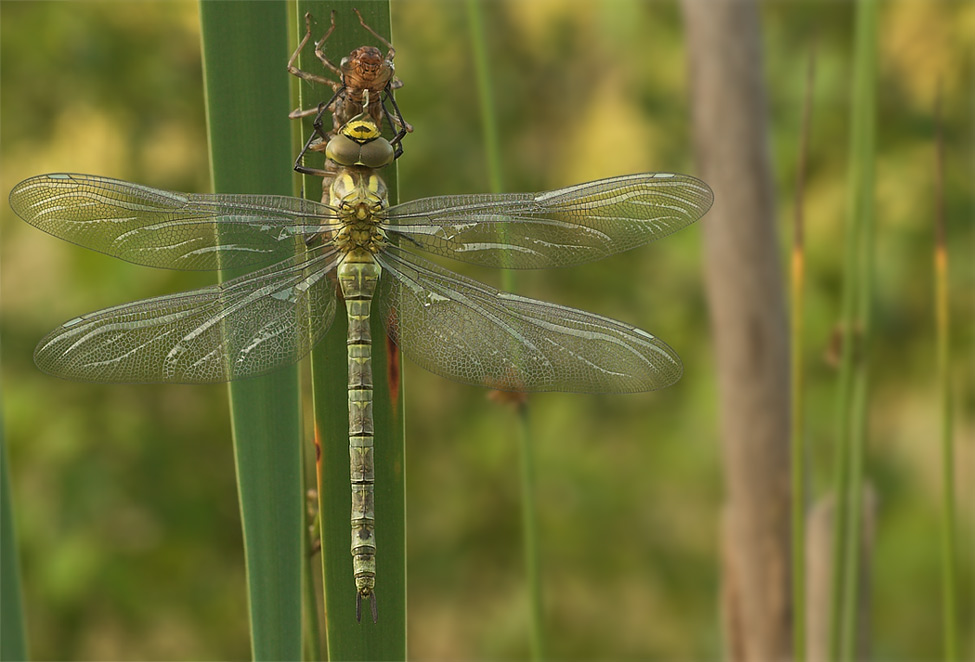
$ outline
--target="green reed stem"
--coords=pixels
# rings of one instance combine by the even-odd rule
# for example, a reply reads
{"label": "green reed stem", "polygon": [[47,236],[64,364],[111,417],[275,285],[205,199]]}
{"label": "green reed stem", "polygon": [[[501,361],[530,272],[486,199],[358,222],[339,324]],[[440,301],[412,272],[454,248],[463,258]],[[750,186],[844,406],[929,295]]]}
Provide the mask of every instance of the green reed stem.
{"label": "green reed stem", "polygon": [[[373,623],[369,604],[364,605],[364,617],[357,623],[349,527],[351,507],[349,464],[349,439],[347,353],[347,319],[341,302],[331,329],[311,354],[316,445],[321,453],[317,467],[325,626],[329,660],[397,660],[406,658],[406,608],[405,414],[404,393],[398,350],[389,343],[379,315],[372,315],[373,414],[375,446],[375,483],[378,621]],[[332,9],[336,11],[336,28],[323,47],[327,56],[335,65],[354,49],[364,45],[378,46],[385,55],[385,47],[361,26],[352,8],[358,8],[367,25],[391,42],[390,1],[355,3],[318,0],[298,0],[292,26],[298,35],[305,35],[305,12],[310,12],[314,20],[312,41],[320,40],[328,28]],[[332,88],[295,80],[303,108],[313,108],[332,97]],[[300,69],[333,78],[314,54],[314,44],[307,44],[298,61]],[[391,205],[398,201],[397,168],[395,162],[380,171],[388,190]],[[322,179],[305,175],[300,183],[306,198],[318,200],[322,197]],[[307,117],[301,124],[307,138],[313,120]],[[332,120],[326,113],[325,126],[330,129]],[[286,56],[279,64],[284,75]],[[415,81],[404,81],[406,85],[419,84]]]}
{"label": "green reed stem", "polygon": [[[521,400],[516,404],[521,474],[521,506],[524,561],[529,594],[531,620],[530,631],[531,654],[533,660],[544,660],[546,647],[543,623],[543,602],[539,555],[537,514],[535,502],[536,484],[534,466],[534,457],[527,400]],[[491,81],[490,60],[485,38],[484,20],[480,3],[476,0],[467,0],[470,35],[482,120],[482,127],[491,191],[498,194],[504,189],[500,150],[500,137]],[[503,290],[512,291],[516,288],[514,273],[511,269],[504,269],[501,274]]]}
{"label": "green reed stem", "polygon": [[934,268],[937,371],[940,404],[943,495],[942,558],[944,640],[944,657],[949,662],[959,659],[957,587],[958,586],[953,442],[952,425],[952,403],[950,381],[950,316],[948,290],[948,278],[949,270],[945,226],[944,197],[944,146],[941,113],[941,90],[939,86],[936,102],[936,113],[935,224]]}
{"label": "green reed stem", "polygon": [[530,599],[531,621],[531,648],[533,661],[545,659],[545,643],[543,621],[543,609],[538,538],[537,513],[535,498],[536,483],[533,451],[530,434],[529,413],[527,402],[522,402],[517,408],[517,422],[521,463],[523,548]]}
{"label": "green reed stem", "polygon": [[792,410],[790,461],[792,491],[791,518],[793,629],[793,657],[796,662],[803,662],[805,654],[805,514],[806,508],[805,497],[804,458],[805,454],[803,428],[804,424],[803,407],[802,323],[804,314],[803,292],[804,286],[804,257],[801,246],[795,247],[792,257],[791,362],[792,382],[791,386]]}
{"label": "green reed stem", "polygon": [[[303,551],[305,557],[302,566],[302,600],[303,634],[302,647],[304,660],[326,660],[326,654],[323,625],[320,620],[319,600],[317,594],[316,577],[318,573],[315,565],[320,563],[321,545],[316,533],[321,531],[320,516],[316,503],[316,515],[311,523],[306,520]],[[303,476],[308,477],[308,471],[303,471]]]}
{"label": "green reed stem", "polygon": [[[466,4],[468,12],[472,53],[475,66],[475,79],[477,84],[482,120],[483,141],[485,146],[490,187],[492,193],[500,193],[504,189],[500,150],[500,140],[490,72],[490,62],[485,38],[484,21],[480,3],[476,0],[467,0]],[[514,278],[510,270],[504,270],[501,278]],[[508,289],[508,281],[504,281],[505,289]]]}
{"label": "green reed stem", "polygon": [[806,500],[805,495],[804,390],[802,351],[803,347],[804,291],[804,241],[803,208],[804,190],[813,89],[815,56],[811,52],[809,60],[799,148],[793,238],[791,293],[791,412],[790,449],[792,496],[792,550],[793,655],[795,662],[803,662],[805,655],[805,552]]}
{"label": "green reed stem", "polygon": [[843,342],[840,385],[840,427],[837,487],[837,504],[834,543],[829,645],[830,659],[847,660],[854,658],[858,636],[859,566],[861,547],[861,505],[868,391],[868,351],[871,319],[873,260],[875,100],[876,62],[876,0],[863,0],[856,4],[856,24],[851,125],[847,244],[843,309]]}
{"label": "green reed stem", "polygon": [[[297,659],[301,654],[301,585],[303,506],[301,491],[300,428],[297,370],[291,366],[265,376],[233,382],[229,386],[237,476],[245,554],[252,649],[254,660]],[[200,2],[201,26],[209,144],[214,192],[223,193],[290,194],[292,177],[288,171],[290,128],[287,121],[288,83],[283,64],[287,46],[287,15],[284,3]],[[221,274],[225,280],[240,274],[228,269]]]}
{"label": "green reed stem", "polygon": [[28,649],[24,614],[18,546],[12,504],[12,493],[9,476],[9,460],[6,445],[2,415],[0,410],[0,631],[3,635],[0,639],[0,661],[28,660]]}

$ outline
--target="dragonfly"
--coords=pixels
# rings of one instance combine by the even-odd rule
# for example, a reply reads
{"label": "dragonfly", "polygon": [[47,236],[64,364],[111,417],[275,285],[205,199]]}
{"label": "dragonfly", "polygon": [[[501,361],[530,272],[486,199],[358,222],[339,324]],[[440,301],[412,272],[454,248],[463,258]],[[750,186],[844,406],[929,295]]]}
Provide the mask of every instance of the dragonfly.
{"label": "dragonfly", "polygon": [[631,393],[665,388],[681,378],[681,359],[665,342],[630,324],[596,314],[503,291],[457,274],[423,257],[424,253],[482,266],[523,269],[565,267],[602,259],[680,230],[706,214],[714,198],[708,185],[694,177],[666,172],[618,176],[539,193],[470,194],[430,197],[390,206],[380,169],[394,160],[394,149],[368,112],[351,119],[326,145],[326,157],[338,167],[325,202],[271,195],[174,193],[105,177],[77,174],[39,174],[16,185],[9,196],[12,209],[26,222],[57,237],[137,264],[175,269],[252,269],[243,276],[204,288],[127,303],[70,319],[40,341],[33,356],[40,369],[57,377],[92,382],[220,383],[265,374],[300,360],[330,329],[341,293],[348,319],[348,390],[353,561],[357,621],[366,600],[376,621],[374,480],[370,319],[374,303],[388,334],[406,357],[429,371],[462,383],[515,392],[552,391],[596,393]]}
{"label": "dragonfly", "polygon": [[[331,86],[334,96],[314,109],[297,109],[288,114],[292,120],[316,114],[313,130],[296,160],[294,168],[297,172],[331,178],[335,172],[305,166],[303,160],[307,151],[323,151],[331,137],[340,132],[343,126],[361,112],[369,112],[375,124],[380,126],[384,117],[395,134],[390,143],[395,147],[395,158],[403,153],[401,140],[414,129],[404,118],[393,97],[393,90],[402,87],[402,81],[395,77],[394,59],[396,51],[388,41],[367,24],[357,9],[353,9],[361,25],[388,49],[384,57],[379,49],[371,46],[361,46],[342,59],[337,68],[324,54],[324,44],[336,28],[336,11],[331,11],[330,26],[321,40],[315,43],[314,53],[325,67],[339,77],[338,81],[304,71],[297,66],[297,60],[311,37],[312,13],[305,14],[306,32],[287,64],[288,72],[300,79]],[[333,115],[333,129],[324,129],[324,115],[330,108]],[[325,181],[324,190],[327,194],[329,182]],[[370,104],[370,96],[380,102]],[[392,108],[395,115],[387,109],[387,101]]]}

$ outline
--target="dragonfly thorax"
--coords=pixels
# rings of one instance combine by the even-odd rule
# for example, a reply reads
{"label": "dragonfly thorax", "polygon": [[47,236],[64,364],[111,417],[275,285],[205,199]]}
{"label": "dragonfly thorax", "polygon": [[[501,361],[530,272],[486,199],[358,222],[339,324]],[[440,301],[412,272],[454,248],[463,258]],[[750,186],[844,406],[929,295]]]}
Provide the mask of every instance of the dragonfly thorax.
{"label": "dragonfly thorax", "polygon": [[346,253],[365,253],[374,254],[380,251],[386,240],[385,234],[376,226],[356,223],[341,229],[336,235],[333,242],[340,250]]}
{"label": "dragonfly thorax", "polygon": [[333,242],[341,251],[348,252],[359,249],[374,253],[378,252],[387,239],[380,226],[387,204],[387,190],[382,178],[368,168],[346,168],[334,180],[330,189],[330,206],[336,209],[342,227],[336,235]]}

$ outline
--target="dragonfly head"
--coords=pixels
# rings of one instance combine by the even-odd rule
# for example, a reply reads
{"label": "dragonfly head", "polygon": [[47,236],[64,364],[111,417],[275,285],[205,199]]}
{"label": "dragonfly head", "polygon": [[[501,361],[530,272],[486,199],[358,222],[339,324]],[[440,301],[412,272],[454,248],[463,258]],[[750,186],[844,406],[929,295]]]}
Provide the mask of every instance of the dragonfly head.
{"label": "dragonfly head", "polygon": [[394,158],[394,150],[389,141],[382,137],[380,129],[370,117],[361,114],[348,121],[335,136],[329,140],[325,151],[326,157],[341,166],[363,166],[367,168],[380,168],[392,162]]}

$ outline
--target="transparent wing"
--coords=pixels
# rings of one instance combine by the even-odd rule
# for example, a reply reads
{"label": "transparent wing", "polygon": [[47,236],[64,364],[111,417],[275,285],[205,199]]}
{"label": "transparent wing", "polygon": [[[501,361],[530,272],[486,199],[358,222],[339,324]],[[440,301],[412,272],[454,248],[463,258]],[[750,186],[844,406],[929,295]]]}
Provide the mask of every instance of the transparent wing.
{"label": "transparent wing", "polygon": [[610,178],[543,193],[489,194],[432,197],[398,205],[388,209],[388,232],[403,238],[400,244],[406,248],[413,246],[460,261],[486,266],[510,268],[539,268],[569,266],[596,260],[627,250],[672,233],[694,222],[707,212],[714,199],[708,184],[690,176],[665,173],[647,173]]}
{"label": "transparent wing", "polygon": [[183,293],[153,298],[99,311],[70,320],[44,338],[35,349],[35,362],[44,372],[67,379],[98,382],[152,382],[207,383],[228,381],[263,374],[300,360],[325,333],[333,320],[336,302],[334,287],[326,276],[339,259],[333,253],[296,257],[222,284]]}
{"label": "transparent wing", "polygon": [[80,174],[51,174],[32,177],[15,186],[10,195],[11,208],[25,221],[57,237],[137,264],[187,270],[220,269],[272,264],[304,250],[302,238],[320,230],[334,218],[333,209],[316,202],[282,196],[258,195],[213,195],[173,193],[113,179]]}
{"label": "transparent wing", "polygon": [[623,323],[587,312],[499,291],[421,260],[392,246],[377,256],[384,269],[379,288],[378,305],[388,331],[407,357],[430,371],[456,381],[504,390],[625,393],[661,389],[678,381],[682,371],[680,359],[670,347],[648,333]]}

